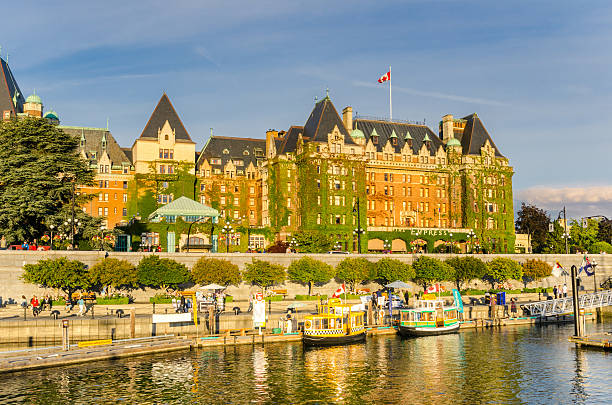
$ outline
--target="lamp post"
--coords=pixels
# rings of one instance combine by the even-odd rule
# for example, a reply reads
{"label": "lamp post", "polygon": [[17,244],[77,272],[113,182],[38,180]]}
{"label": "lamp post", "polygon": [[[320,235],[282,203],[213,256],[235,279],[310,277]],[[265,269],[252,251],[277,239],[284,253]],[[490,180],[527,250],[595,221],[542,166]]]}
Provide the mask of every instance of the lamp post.
{"label": "lamp post", "polygon": [[391,244],[388,239],[387,241],[385,238],[384,243],[384,248],[386,253],[390,253]]}
{"label": "lamp post", "polygon": [[53,250],[53,231],[55,227],[55,225],[51,224],[49,225],[50,233],[50,250]]}
{"label": "lamp post", "polygon": [[453,253],[452,244],[452,237],[453,235],[451,231],[449,234],[449,241],[450,253]]}
{"label": "lamp post", "polygon": [[[361,235],[365,233],[365,230],[359,226],[353,230],[353,234],[356,235],[357,235],[358,241],[358,253],[361,253]],[[358,222],[359,224],[359,221]]]}
{"label": "lamp post", "polygon": [[565,248],[566,254],[569,254],[568,243],[569,235],[567,229],[567,224],[566,207],[564,206],[563,210],[559,212],[558,219],[562,218],[561,217],[561,214],[563,214],[564,222],[564,231],[563,236],[565,239]]}
{"label": "lamp post", "polygon": [[226,238],[226,253],[229,253],[229,244],[230,246],[229,240],[230,234],[234,232],[234,230],[230,223],[226,223],[223,227],[221,231],[225,234]]}
{"label": "lamp post", "polygon": [[473,249],[474,237],[476,236],[472,229],[470,229],[470,231],[467,235],[467,236],[470,240],[470,253],[474,254],[473,253]]}
{"label": "lamp post", "polygon": [[297,239],[296,241],[295,237],[291,237],[293,238],[289,241],[289,246],[292,251],[296,251],[298,244]]}

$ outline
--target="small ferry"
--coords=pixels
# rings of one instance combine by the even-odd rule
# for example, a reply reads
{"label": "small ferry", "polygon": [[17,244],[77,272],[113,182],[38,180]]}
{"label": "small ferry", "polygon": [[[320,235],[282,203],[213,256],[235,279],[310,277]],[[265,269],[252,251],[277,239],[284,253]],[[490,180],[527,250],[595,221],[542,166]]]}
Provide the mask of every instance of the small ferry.
{"label": "small ferry", "polygon": [[447,334],[459,332],[460,322],[458,318],[458,313],[463,311],[460,294],[457,290],[453,290],[453,293],[455,301],[453,305],[447,307],[443,299],[437,298],[432,294],[423,295],[423,299],[417,300],[415,308],[405,309],[400,309],[399,332],[401,336],[423,336]]}
{"label": "small ferry", "polygon": [[326,305],[318,305],[318,314],[306,315],[304,323],[303,344],[312,346],[339,345],[354,343],[364,341],[366,336],[364,323],[365,319],[365,315],[363,311],[355,311],[351,310],[351,305],[342,303],[340,299],[330,299]]}

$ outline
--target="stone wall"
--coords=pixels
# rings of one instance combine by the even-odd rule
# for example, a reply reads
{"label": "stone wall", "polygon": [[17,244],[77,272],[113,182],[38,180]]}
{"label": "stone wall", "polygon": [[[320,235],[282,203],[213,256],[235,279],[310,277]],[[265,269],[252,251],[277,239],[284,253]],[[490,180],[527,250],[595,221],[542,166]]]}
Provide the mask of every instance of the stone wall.
{"label": "stone wall", "polygon": [[[21,279],[24,264],[36,263],[42,259],[54,258],[64,256],[81,261],[91,266],[104,257],[105,252],[93,251],[48,251],[44,252],[32,251],[6,251],[0,251],[0,295],[5,302],[8,298],[18,299],[22,294],[29,297],[33,294],[55,294],[54,291],[42,289],[34,285],[24,283]],[[161,257],[170,258],[185,264],[189,269],[202,256],[226,259],[239,266],[241,270],[254,259],[266,260],[287,267],[291,262],[305,256],[301,254],[248,254],[242,253],[220,254],[185,253],[156,253]],[[492,254],[490,255],[476,255],[480,260],[489,261],[497,257],[507,257],[522,263],[529,259],[536,258],[552,264],[557,260],[569,272],[571,265],[579,266],[582,260],[582,255],[576,255]],[[364,257],[373,262],[385,257],[391,257],[408,263],[412,262],[421,255],[403,254],[386,255],[382,254],[348,255],[336,254],[313,254],[309,256],[335,266],[347,257]],[[598,282],[612,276],[612,255],[589,255],[590,259],[598,263],[596,275]],[[127,260],[135,265],[146,255],[153,253],[131,252],[111,252],[110,257]],[[255,291],[254,287],[243,285],[239,287],[230,287],[227,292],[238,299],[246,299],[250,291]],[[290,299],[296,294],[307,294],[307,286],[287,282],[282,288],[287,289]],[[331,294],[339,286],[335,280],[323,286],[315,286],[312,293]],[[530,284],[530,286],[551,286],[564,283],[564,278],[548,277],[540,282]],[[137,300],[144,300],[155,292],[138,290],[133,293]],[[429,256],[444,260],[453,256],[449,254],[433,254]],[[379,284],[371,283],[363,287],[373,290],[380,288]],[[589,277],[584,283],[587,289],[592,289],[593,281]],[[480,282],[474,282],[469,286],[476,288],[489,286]],[[515,282],[516,287],[522,287],[522,283]],[[450,288],[452,283],[447,283]]]}

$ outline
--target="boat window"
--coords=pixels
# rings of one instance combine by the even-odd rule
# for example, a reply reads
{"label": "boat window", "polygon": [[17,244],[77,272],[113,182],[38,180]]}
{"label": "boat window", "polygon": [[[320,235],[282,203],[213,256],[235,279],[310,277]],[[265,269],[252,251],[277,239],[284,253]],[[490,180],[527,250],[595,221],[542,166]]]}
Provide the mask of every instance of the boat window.
{"label": "boat window", "polygon": [[327,318],[323,318],[325,319],[322,319],[322,329],[329,329],[328,319]]}
{"label": "boat window", "polygon": [[314,321],[314,328],[316,329],[320,329],[321,327],[321,319],[319,318],[315,318]]}

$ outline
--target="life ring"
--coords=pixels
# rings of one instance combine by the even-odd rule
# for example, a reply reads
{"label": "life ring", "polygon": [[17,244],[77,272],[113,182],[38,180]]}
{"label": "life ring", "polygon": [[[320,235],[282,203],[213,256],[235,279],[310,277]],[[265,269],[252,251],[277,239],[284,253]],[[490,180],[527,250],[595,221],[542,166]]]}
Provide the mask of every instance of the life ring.
{"label": "life ring", "polygon": [[305,329],[311,329],[312,325],[312,324],[310,320],[306,320],[304,324]]}

